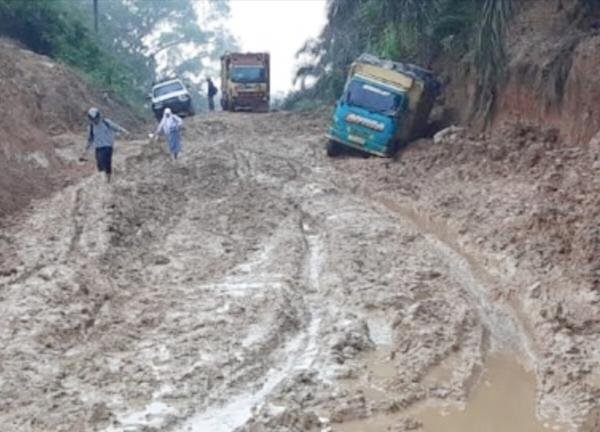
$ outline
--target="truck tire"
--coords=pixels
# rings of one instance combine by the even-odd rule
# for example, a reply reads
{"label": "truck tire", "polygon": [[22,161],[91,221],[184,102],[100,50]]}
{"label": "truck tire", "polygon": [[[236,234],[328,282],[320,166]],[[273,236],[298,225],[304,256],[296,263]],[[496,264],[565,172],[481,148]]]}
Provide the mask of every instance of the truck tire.
{"label": "truck tire", "polygon": [[326,147],[327,156],[330,157],[335,157],[340,155],[341,151],[341,145],[336,142],[332,140],[329,140]]}

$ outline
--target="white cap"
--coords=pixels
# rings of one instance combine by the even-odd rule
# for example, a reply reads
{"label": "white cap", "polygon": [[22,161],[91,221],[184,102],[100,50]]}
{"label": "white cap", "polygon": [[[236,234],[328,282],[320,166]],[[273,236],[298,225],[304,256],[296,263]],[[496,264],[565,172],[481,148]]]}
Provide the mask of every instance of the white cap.
{"label": "white cap", "polygon": [[100,116],[100,112],[97,108],[93,107],[91,107],[88,111],[87,116],[92,120],[97,118]]}

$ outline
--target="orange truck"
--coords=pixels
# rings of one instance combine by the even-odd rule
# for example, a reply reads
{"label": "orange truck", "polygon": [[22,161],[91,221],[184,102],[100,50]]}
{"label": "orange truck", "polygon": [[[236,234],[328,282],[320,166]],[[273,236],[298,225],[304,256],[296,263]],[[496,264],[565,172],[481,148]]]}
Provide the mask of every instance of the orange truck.
{"label": "orange truck", "polygon": [[227,111],[236,111],[240,110],[262,112],[269,111],[270,95],[270,57],[268,53],[227,53],[221,57],[221,107]]}

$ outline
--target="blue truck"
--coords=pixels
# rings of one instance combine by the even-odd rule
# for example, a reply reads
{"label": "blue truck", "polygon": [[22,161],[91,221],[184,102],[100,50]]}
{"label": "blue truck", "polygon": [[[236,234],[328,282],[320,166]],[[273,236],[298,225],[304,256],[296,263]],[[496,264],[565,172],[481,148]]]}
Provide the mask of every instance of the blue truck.
{"label": "blue truck", "polygon": [[427,126],[429,114],[440,91],[440,84],[432,72],[414,65],[383,60],[369,54],[363,54],[352,64],[344,90],[335,107],[332,124],[327,134],[328,141],[327,148],[327,156],[336,156],[347,146],[364,152],[385,157],[392,156],[400,146],[420,136]]}

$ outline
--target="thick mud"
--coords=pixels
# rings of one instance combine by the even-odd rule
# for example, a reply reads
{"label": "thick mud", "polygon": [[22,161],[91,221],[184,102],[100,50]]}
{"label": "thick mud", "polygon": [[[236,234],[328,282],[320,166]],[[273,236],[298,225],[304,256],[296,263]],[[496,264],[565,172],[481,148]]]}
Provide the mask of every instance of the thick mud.
{"label": "thick mud", "polygon": [[[523,321],[507,303],[495,301],[496,275],[471,251],[465,252],[443,228],[406,205],[356,185],[355,175],[324,156],[321,116],[275,113],[266,115],[221,114],[187,121],[183,158],[173,163],[159,145],[136,141],[122,144],[117,155],[115,181],[108,186],[96,175],[36,204],[35,209],[2,233],[3,261],[0,276],[0,427],[3,431],[187,431],[191,432],[296,431],[452,431],[477,419],[487,419],[492,431],[552,431],[552,414],[539,409],[539,389],[533,376],[520,367],[537,368],[537,354]],[[501,413],[514,406],[521,411],[508,419]],[[521,393],[508,401],[513,388]]]}
{"label": "thick mud", "polygon": [[[474,386],[465,402],[460,404],[418,404],[407,411],[411,417],[407,417],[407,413],[383,415],[345,424],[335,429],[341,432],[363,432],[393,430],[398,429],[421,430],[425,432],[479,432],[483,431],[496,432],[530,432],[563,431],[564,427],[552,421],[542,421],[536,417],[536,407],[535,376],[523,368],[513,357],[503,354],[492,354],[486,361],[485,368],[478,383]],[[446,379],[452,372],[451,366],[445,365],[431,372],[429,378],[435,380]]]}

